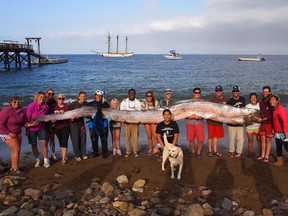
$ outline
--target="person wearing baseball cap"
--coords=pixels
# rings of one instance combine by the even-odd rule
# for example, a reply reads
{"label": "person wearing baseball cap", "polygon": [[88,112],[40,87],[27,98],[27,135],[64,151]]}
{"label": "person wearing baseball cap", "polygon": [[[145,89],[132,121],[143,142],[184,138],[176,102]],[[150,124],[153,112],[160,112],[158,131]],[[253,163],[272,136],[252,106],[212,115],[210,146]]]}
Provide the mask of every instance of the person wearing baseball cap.
{"label": "person wearing baseball cap", "polygon": [[175,102],[172,98],[172,90],[168,88],[168,89],[165,90],[165,99],[161,100],[160,103],[160,107],[166,109],[175,104]]}
{"label": "person wearing baseball cap", "polygon": [[[219,122],[208,119],[207,121],[208,133],[208,151],[207,155],[210,157],[216,156],[220,157],[223,155],[217,151],[218,143],[218,139],[220,138],[224,138],[224,132],[223,123],[221,122]],[[228,100],[223,94],[223,89],[221,85],[217,85],[215,88],[215,94],[207,101],[215,103],[225,104]],[[212,145],[213,147],[214,152],[212,152]]]}
{"label": "person wearing baseball cap", "polygon": [[[229,155],[230,157],[234,157],[234,156],[241,159],[244,158],[244,157],[242,153],[243,149],[244,137],[244,126],[241,124],[226,124],[228,125],[229,143]],[[232,97],[228,100],[227,104],[238,108],[242,108],[246,106],[245,98],[241,96],[240,95],[240,87],[236,85],[232,87]],[[235,148],[235,140],[237,140],[236,149]]]}

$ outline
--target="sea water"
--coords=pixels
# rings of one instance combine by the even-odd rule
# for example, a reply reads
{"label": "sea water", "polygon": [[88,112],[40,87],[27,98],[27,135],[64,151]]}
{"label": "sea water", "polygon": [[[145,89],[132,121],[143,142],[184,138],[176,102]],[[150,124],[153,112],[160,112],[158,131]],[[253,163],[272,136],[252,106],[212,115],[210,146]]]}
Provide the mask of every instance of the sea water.
{"label": "sea water", "polygon": [[[24,67],[20,70],[0,71],[0,109],[8,105],[9,98],[14,95],[20,96],[22,105],[26,106],[33,101],[34,94],[39,91],[46,91],[47,87],[55,89],[55,93],[64,93],[67,104],[75,99],[78,92],[83,90],[87,92],[88,99],[92,100],[96,90],[105,90],[105,98],[109,103],[112,98],[116,98],[121,101],[123,98],[127,97],[127,93],[130,88],[136,88],[136,97],[140,100],[144,99],[146,90],[152,90],[157,100],[164,99],[164,90],[168,88],[172,89],[174,100],[180,100],[192,98],[192,89],[195,87],[200,87],[202,91],[202,98],[206,99],[214,94],[215,86],[222,85],[225,95],[230,98],[233,85],[238,85],[241,89],[241,95],[245,97],[247,102],[250,92],[257,92],[260,99],[263,85],[269,85],[274,93],[279,95],[283,104],[287,107],[288,101],[288,90],[287,86],[288,64],[288,55],[272,55],[262,56],[267,60],[262,62],[248,62],[238,61],[239,55],[183,55],[183,60],[167,60],[161,55],[135,55],[129,58],[104,58],[93,54],[91,55],[61,55],[61,57],[67,57],[70,62],[63,64],[33,66],[32,68]],[[186,143],[185,134],[185,124],[180,120],[180,142]],[[139,143],[147,146],[146,135],[142,125],[141,127]],[[22,149],[30,150],[30,146],[27,145],[27,138],[24,136]],[[0,157],[5,156],[7,152],[1,150],[6,147],[1,142],[0,147]],[[126,143],[122,135],[120,144],[124,147]],[[87,148],[91,148],[90,140],[88,136]],[[68,149],[72,150],[71,142]],[[0,68],[5,67],[0,64]]]}

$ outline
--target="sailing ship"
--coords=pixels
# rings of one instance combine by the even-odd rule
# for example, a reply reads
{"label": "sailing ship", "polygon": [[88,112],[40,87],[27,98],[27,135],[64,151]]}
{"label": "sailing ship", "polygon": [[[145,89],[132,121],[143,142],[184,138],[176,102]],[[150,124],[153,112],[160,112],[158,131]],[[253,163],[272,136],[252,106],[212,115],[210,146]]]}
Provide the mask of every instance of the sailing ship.
{"label": "sailing ship", "polygon": [[111,47],[111,37],[109,32],[108,37],[108,42],[107,40],[108,46],[108,51],[107,53],[103,53],[92,50],[91,51],[103,57],[110,57],[114,58],[123,57],[129,57],[133,56],[134,53],[133,52],[129,52],[127,51],[128,41],[128,37],[126,36],[125,42],[126,40],[125,52],[118,52],[119,36],[118,34],[116,38],[117,42],[116,47],[116,52],[111,52],[110,45]]}

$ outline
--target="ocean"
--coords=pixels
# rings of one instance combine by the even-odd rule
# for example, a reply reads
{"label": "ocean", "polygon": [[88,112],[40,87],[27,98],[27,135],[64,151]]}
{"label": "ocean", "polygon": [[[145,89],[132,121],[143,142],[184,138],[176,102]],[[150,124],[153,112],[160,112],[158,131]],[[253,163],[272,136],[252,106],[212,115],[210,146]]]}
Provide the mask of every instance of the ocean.
{"label": "ocean", "polygon": [[240,86],[242,96],[248,99],[249,93],[254,92],[261,94],[262,86],[269,85],[276,94],[278,94],[283,102],[287,104],[288,96],[287,80],[288,64],[288,56],[280,55],[263,56],[267,60],[263,62],[244,62],[236,60],[240,55],[183,55],[183,59],[178,61],[167,60],[161,55],[135,55],[130,58],[105,58],[93,54],[89,55],[64,55],[69,59],[68,63],[63,64],[36,66],[32,68],[25,68],[21,70],[3,71],[0,72],[0,107],[6,106],[10,96],[16,95],[21,97],[22,103],[25,106],[33,100],[33,95],[38,91],[44,91],[48,88],[54,88],[56,93],[64,93],[67,100],[74,100],[77,94],[81,90],[87,91],[88,99],[93,99],[95,90],[105,90],[105,98],[109,101],[114,97],[120,100],[126,97],[128,89],[132,88],[136,88],[136,98],[143,99],[147,90],[153,90],[156,98],[160,100],[164,97],[164,90],[168,88],[172,89],[174,99],[177,100],[187,99],[191,97],[193,87],[200,87],[202,90],[202,98],[208,98],[213,94],[216,85],[222,85],[225,96],[230,97],[233,85]]}
{"label": "ocean", "polygon": [[[184,59],[176,61],[167,60],[161,55],[135,55],[130,58],[103,58],[94,54],[89,55],[56,55],[69,58],[69,63],[62,64],[27,67],[20,70],[0,71],[0,109],[8,105],[9,98],[14,95],[20,96],[21,100],[22,106],[26,106],[33,101],[34,94],[39,91],[44,91],[48,88],[54,88],[56,93],[64,93],[67,103],[75,100],[77,93],[81,90],[87,91],[88,99],[92,100],[96,90],[105,90],[105,97],[109,103],[112,98],[116,98],[120,101],[127,96],[128,89],[132,88],[136,88],[136,98],[143,100],[147,90],[153,90],[154,94],[158,100],[164,98],[164,90],[168,88],[172,89],[173,97],[176,101],[191,98],[193,87],[200,87],[202,91],[202,98],[207,99],[213,94],[216,85],[222,85],[225,95],[230,98],[233,85],[239,85],[241,89],[241,95],[245,97],[247,102],[250,92],[257,92],[260,99],[263,85],[269,85],[274,93],[279,95],[283,104],[287,107],[288,101],[287,75],[288,67],[288,55],[272,55],[262,56],[267,60],[263,62],[247,62],[237,61],[238,57],[246,57],[249,55],[182,55]],[[180,121],[180,129],[181,133],[179,139],[181,143],[186,143],[185,128],[183,121]],[[9,158],[7,147],[0,142],[0,158]],[[141,127],[139,144],[147,145],[145,132],[142,125]],[[27,138],[23,137],[22,151],[31,151],[31,147],[27,143]],[[121,145],[124,149],[125,143],[123,135],[121,137]],[[91,149],[90,138],[88,138],[87,146],[88,150]],[[72,152],[72,147],[70,143],[68,151]],[[0,64],[0,68],[5,67]]]}

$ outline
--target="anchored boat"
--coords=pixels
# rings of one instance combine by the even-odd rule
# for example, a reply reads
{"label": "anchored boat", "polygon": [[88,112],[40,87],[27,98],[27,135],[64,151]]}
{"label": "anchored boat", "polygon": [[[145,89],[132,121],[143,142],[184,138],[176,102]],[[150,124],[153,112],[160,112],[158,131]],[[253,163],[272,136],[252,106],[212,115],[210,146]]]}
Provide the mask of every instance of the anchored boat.
{"label": "anchored boat", "polygon": [[129,57],[133,56],[134,53],[132,52],[128,52],[127,49],[128,42],[128,38],[127,35],[125,40],[126,42],[125,48],[125,52],[118,52],[119,36],[120,35],[117,35],[116,40],[117,40],[116,51],[117,52],[111,52],[110,48],[111,42],[111,37],[109,32],[108,37],[108,42],[107,40],[108,46],[108,51],[107,53],[103,53],[92,50],[91,51],[103,57],[110,57],[114,58]]}
{"label": "anchored boat", "polygon": [[252,58],[254,57],[244,58],[238,58],[238,61],[254,61],[258,62],[265,61],[265,58],[261,57],[262,56],[258,56],[256,57]]}
{"label": "anchored boat", "polygon": [[39,64],[39,60],[40,60],[40,64],[56,64],[67,63],[68,61],[68,59],[66,58],[53,57],[53,58],[48,57],[46,58],[40,58],[42,59],[37,58],[31,61],[31,64],[36,65],[34,64]]}
{"label": "anchored boat", "polygon": [[166,55],[164,55],[165,58],[171,60],[181,60],[182,58],[179,54],[178,52],[177,54],[175,50],[170,50],[170,54]]}

